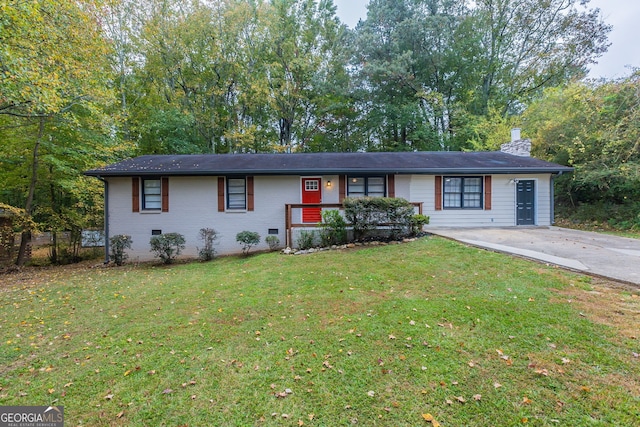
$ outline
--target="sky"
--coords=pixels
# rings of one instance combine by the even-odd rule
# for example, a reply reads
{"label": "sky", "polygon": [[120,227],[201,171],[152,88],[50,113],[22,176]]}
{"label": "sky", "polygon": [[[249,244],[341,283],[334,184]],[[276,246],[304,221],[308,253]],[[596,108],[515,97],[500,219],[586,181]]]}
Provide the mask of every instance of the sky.
{"label": "sky", "polygon": [[[590,0],[589,8],[599,8],[604,22],[614,27],[609,34],[609,40],[611,44],[607,53],[597,59],[598,63],[590,66],[589,77],[594,78],[603,77],[609,79],[621,78],[630,75],[631,70],[627,66],[640,67],[640,25],[639,21],[640,15],[640,0]],[[355,27],[359,19],[365,19],[366,15],[368,0],[333,0],[337,8],[337,14],[341,21],[351,28]]]}

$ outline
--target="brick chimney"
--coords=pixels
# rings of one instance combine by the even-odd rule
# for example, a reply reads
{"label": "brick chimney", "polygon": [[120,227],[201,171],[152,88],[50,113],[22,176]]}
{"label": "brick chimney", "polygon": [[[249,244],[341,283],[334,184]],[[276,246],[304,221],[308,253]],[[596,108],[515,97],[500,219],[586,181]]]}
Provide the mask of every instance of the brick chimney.
{"label": "brick chimney", "polygon": [[528,139],[521,139],[521,128],[513,128],[511,131],[511,142],[507,143],[501,145],[501,149],[500,151],[505,153],[523,157],[530,157],[531,145],[531,141]]}

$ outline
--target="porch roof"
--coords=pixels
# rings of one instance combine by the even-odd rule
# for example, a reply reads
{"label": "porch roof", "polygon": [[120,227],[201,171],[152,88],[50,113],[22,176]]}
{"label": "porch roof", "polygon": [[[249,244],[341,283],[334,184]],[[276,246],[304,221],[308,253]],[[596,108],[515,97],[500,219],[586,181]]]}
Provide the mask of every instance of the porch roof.
{"label": "porch roof", "polygon": [[99,177],[136,176],[163,176],[270,175],[391,174],[505,174],[556,173],[571,172],[572,168],[529,157],[524,157],[498,152],[359,152],[355,153],[307,153],[285,154],[211,154],[189,155],[145,155],[87,171],[85,175]]}

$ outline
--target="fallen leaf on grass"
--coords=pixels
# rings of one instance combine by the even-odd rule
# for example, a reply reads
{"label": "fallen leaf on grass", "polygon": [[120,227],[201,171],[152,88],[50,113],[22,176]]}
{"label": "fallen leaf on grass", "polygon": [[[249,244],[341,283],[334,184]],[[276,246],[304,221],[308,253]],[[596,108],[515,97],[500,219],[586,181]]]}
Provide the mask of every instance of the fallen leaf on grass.
{"label": "fallen leaf on grass", "polygon": [[279,392],[275,393],[276,398],[282,399],[287,397],[289,393],[288,393],[285,391],[281,392]]}
{"label": "fallen leaf on grass", "polygon": [[169,388],[168,388],[164,390],[163,389],[162,394],[169,394],[173,392],[173,390]]}
{"label": "fallen leaf on grass", "polygon": [[116,416],[119,419],[123,417],[124,415],[124,411],[119,412]]}
{"label": "fallen leaf on grass", "polygon": [[422,418],[426,421],[430,423],[434,427],[440,427],[440,423],[436,420],[435,419],[430,413],[425,413],[427,414],[422,414]]}
{"label": "fallen leaf on grass", "polygon": [[480,401],[482,396],[480,395],[482,394],[476,394],[473,396],[474,400],[479,401]]}

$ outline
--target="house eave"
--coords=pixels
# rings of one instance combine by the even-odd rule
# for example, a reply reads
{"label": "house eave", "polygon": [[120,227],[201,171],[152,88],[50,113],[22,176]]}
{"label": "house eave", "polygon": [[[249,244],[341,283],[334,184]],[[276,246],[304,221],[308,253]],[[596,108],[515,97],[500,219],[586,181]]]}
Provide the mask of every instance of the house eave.
{"label": "house eave", "polygon": [[377,174],[392,175],[493,175],[554,174],[572,172],[573,168],[551,169],[528,168],[489,169],[467,168],[469,169],[328,169],[316,170],[312,169],[296,170],[248,170],[190,171],[165,171],[161,170],[145,171],[130,171],[124,172],[88,171],[83,174],[87,176],[107,178],[116,177],[147,176],[192,176],[196,177],[211,176],[237,176],[241,175],[264,176],[302,176],[325,175],[373,175]]}
{"label": "house eave", "polygon": [[383,174],[407,175],[411,174],[432,175],[455,174],[504,174],[559,173],[570,172],[572,168],[531,158],[525,158],[498,152],[422,152],[408,153],[398,152],[396,153],[325,153],[287,154],[174,155],[154,155],[142,156],[84,172],[89,176],[115,177],[136,176],[208,176],[261,175],[292,176],[358,174],[366,175]]}

